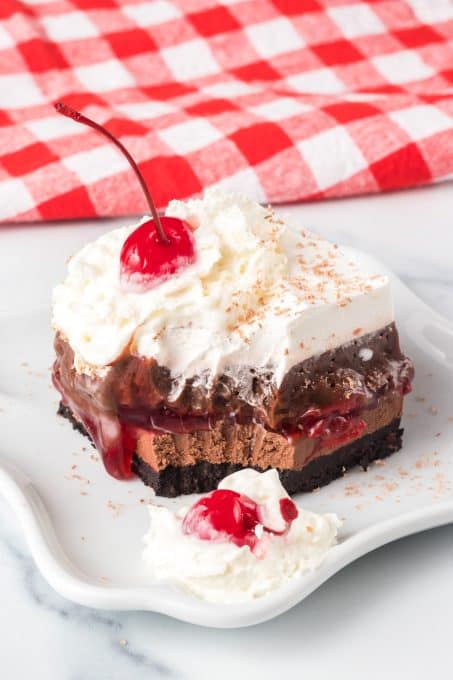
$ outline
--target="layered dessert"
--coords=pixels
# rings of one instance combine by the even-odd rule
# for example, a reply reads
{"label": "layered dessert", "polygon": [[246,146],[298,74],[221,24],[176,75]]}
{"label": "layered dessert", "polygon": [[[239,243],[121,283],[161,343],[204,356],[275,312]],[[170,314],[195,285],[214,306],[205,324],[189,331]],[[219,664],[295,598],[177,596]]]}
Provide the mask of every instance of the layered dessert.
{"label": "layered dessert", "polygon": [[176,511],[154,503],[149,505],[151,524],[145,538],[143,557],[153,581],[176,585],[189,593],[207,601],[226,604],[243,602],[265,596],[297,576],[301,576],[317,568],[337,541],[337,532],[342,523],[335,514],[317,514],[296,506],[285,491],[274,468],[263,473],[245,468],[225,478],[217,490],[200,499],[193,505]]}
{"label": "layered dessert", "polygon": [[102,455],[107,471],[118,479],[138,476],[158,494],[166,496],[213,490],[222,478],[245,467],[261,471],[276,469],[287,492],[308,491],[331,481],[356,464],[366,467],[372,460],[385,457],[401,448],[400,420],[404,395],[409,391],[413,372],[411,362],[401,353],[395,322],[389,280],[357,262],[352,255],[301,227],[287,225],[272,212],[243,196],[226,194],[213,188],[198,200],[172,201],[166,210],[165,225],[184,224],[190,232],[181,257],[162,267],[150,283],[141,233],[151,219],[106,233],[70,259],[66,280],[53,291],[53,316],[56,357],[52,377],[61,397],[60,412],[91,439]]}

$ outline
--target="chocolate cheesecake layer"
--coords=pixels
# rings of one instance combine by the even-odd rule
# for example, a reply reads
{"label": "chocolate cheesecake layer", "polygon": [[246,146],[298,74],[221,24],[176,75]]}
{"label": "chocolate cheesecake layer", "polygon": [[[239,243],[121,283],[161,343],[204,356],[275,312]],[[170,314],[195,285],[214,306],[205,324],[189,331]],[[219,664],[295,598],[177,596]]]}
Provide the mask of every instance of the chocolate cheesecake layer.
{"label": "chocolate cheesecake layer", "polygon": [[[321,440],[304,437],[292,440],[283,435],[268,431],[260,424],[240,425],[225,419],[211,430],[179,434],[163,433],[159,434],[143,431],[138,435],[132,461],[132,470],[148,485],[152,486],[159,495],[174,495],[212,490],[222,477],[223,471],[232,471],[247,467],[262,470],[277,468],[282,479],[292,492],[308,490],[326,483],[341,474],[343,466],[347,468],[359,463],[365,466],[365,461],[384,456],[400,448],[402,431],[398,431],[403,398],[400,393],[395,392],[380,399],[376,407],[360,414],[364,424],[362,436],[344,446],[333,443],[326,445]],[[60,404],[59,413],[71,420],[73,426],[81,432],[87,434],[82,423],[75,418],[68,407]]]}
{"label": "chocolate cheesecake layer", "polygon": [[[397,417],[384,426],[352,442],[333,451],[309,460],[300,469],[288,469],[276,466],[281,480],[288,493],[307,492],[324,485],[341,476],[350,468],[359,465],[364,469],[374,460],[387,457],[401,448],[403,431],[400,427],[400,418]],[[243,468],[244,464],[236,462],[214,462],[204,459],[190,465],[169,465],[158,471],[137,454],[134,454],[132,461],[132,469],[145,484],[153,488],[158,495],[172,497],[184,494],[207,492],[215,488],[225,476]],[[59,413],[70,420],[74,428],[83,434],[88,435],[82,424],[74,418],[69,408],[60,404]],[[269,469],[269,465],[249,464],[260,472]]]}
{"label": "chocolate cheesecake layer", "polygon": [[[140,430],[137,435],[135,454],[156,471],[160,471],[171,465],[181,467],[191,466],[203,461],[215,464],[228,463],[236,463],[244,467],[292,469],[299,470],[311,460],[328,454],[338,447],[338,436],[332,443],[321,438],[303,437],[288,437],[282,434],[266,430],[261,424],[253,423],[241,425],[227,418],[216,423],[210,430],[195,431],[190,433],[156,433]],[[363,424],[360,429],[361,436],[371,433],[385,426],[401,416],[403,399],[400,393],[394,392],[381,398],[376,406],[360,413],[360,420]]]}

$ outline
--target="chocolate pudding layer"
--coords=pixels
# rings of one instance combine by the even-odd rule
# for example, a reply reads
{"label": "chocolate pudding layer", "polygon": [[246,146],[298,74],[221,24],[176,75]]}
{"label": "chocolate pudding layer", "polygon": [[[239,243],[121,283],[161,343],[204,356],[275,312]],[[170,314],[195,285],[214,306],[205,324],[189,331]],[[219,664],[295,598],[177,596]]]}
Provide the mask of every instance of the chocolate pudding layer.
{"label": "chocolate pudding layer", "polygon": [[[187,381],[177,398],[172,398],[173,383],[169,370],[157,364],[154,360],[132,355],[119,360],[96,375],[77,372],[74,367],[74,354],[69,344],[58,334],[55,340],[56,359],[53,370],[55,381],[64,401],[67,396],[81,411],[90,410],[111,414],[120,414],[122,420],[138,424],[147,419],[150,429],[171,431],[178,426],[170,422],[172,416],[193,418],[189,429],[196,429],[197,419],[204,420],[210,416],[223,417],[233,414],[238,421],[257,420],[270,429],[277,430],[285,425],[297,424],[302,413],[313,407],[324,408],[352,399],[361,404],[365,404],[388,392],[409,385],[413,375],[412,363],[401,353],[396,326],[392,323],[378,332],[362,336],[351,342],[308,359],[292,367],[284,378],[280,387],[276,387],[272,370],[261,370],[251,367],[223,373],[208,386],[197,376]],[[162,426],[166,416],[168,422]]]}
{"label": "chocolate pudding layer", "polygon": [[[378,332],[360,336],[360,328],[355,340],[294,365],[277,388],[272,370],[260,370],[250,367],[225,372],[209,383],[199,376],[189,379],[174,399],[173,381],[169,371],[152,360],[128,354],[100,372],[88,374],[75,371],[73,350],[61,335],[56,335],[55,346],[57,356],[53,370],[54,383],[61,394],[63,413],[72,417],[91,438],[101,453],[108,471],[118,478],[130,477],[133,471],[160,493],[172,495],[214,488],[218,480],[214,471],[201,480],[207,469],[222,469],[226,466],[266,468],[275,466],[283,475],[294,471],[290,488],[295,491],[307,487],[306,476],[299,474],[319,460],[328,462],[336,452],[354,444],[354,456],[347,455],[347,461],[361,461],[360,442],[369,448],[371,441],[381,441],[379,434],[393,425],[392,444],[373,447],[377,458],[400,447],[400,434],[396,437],[404,394],[409,390],[413,372],[411,363],[401,352],[396,328],[393,322]],[[178,486],[176,474],[170,470],[190,470]],[[172,481],[163,483],[162,476],[167,469]]]}

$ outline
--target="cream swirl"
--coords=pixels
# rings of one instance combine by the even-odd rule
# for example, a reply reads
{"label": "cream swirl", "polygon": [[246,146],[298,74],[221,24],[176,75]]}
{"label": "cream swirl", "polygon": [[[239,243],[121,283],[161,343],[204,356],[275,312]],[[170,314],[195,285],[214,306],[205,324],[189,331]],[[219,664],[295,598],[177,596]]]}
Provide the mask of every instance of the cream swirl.
{"label": "cream swirl", "polygon": [[[231,348],[243,344],[241,329],[251,318],[258,307],[266,304],[276,292],[276,285],[287,275],[288,261],[280,242],[282,224],[274,220],[268,211],[242,196],[231,197],[213,190],[206,192],[204,200],[193,200],[186,203],[172,201],[165,214],[185,219],[194,229],[196,262],[150,291],[135,293],[122,290],[119,281],[120,251],[125,240],[138,225],[118,229],[108,233],[86,246],[69,260],[66,282],[55,288],[53,298],[53,325],[68,338],[73,349],[82,361],[98,367],[111,363],[129,346],[140,354],[159,358],[159,362],[172,368],[177,374],[192,367],[199,370],[199,361],[204,355],[203,368],[211,367],[218,353],[231,353]],[[143,217],[141,224],[150,218]]]}
{"label": "cream swirl", "polygon": [[[342,523],[335,514],[319,514],[298,508],[299,514],[292,522],[288,531],[280,535],[264,531],[263,525],[258,525],[255,530],[260,543],[253,551],[247,546],[240,547],[227,540],[204,540],[182,533],[182,522],[189,508],[175,512],[165,507],[152,504],[149,508],[151,523],[149,531],[144,538],[145,546],[143,556],[153,581],[171,583],[200,598],[211,602],[226,603],[241,602],[261,597],[289,582],[293,578],[302,576],[318,567],[336,542],[337,532]],[[263,521],[270,522],[275,531],[280,530],[281,516],[278,509],[280,499],[288,497],[279,480],[276,469],[261,473],[249,469],[245,469],[223,479],[218,488],[233,490],[247,495],[260,506]]]}

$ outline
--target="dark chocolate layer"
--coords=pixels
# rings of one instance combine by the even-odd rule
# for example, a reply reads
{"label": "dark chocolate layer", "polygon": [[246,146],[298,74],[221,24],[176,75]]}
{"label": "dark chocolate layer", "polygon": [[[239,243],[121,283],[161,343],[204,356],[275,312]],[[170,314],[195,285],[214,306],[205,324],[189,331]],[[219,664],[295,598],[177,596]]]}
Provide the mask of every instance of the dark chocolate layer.
{"label": "dark chocolate layer", "polygon": [[[360,405],[374,402],[383,395],[396,389],[404,391],[413,376],[412,363],[401,353],[396,326],[392,323],[380,331],[362,336],[351,342],[295,365],[286,375],[280,387],[276,387],[272,370],[258,372],[254,367],[242,367],[240,376],[226,373],[217,377],[209,389],[201,383],[198,377],[188,380],[177,399],[171,400],[173,381],[167,368],[158,365],[154,360],[132,355],[117,360],[104,377],[82,375],[74,370],[74,354],[68,343],[59,334],[54,341],[57,357],[54,367],[54,380],[64,399],[77,408],[79,413],[93,416],[97,413],[120,418],[121,422],[140,424],[140,419],[152,417],[159,422],[172,417],[221,417],[233,413],[239,422],[261,422],[267,429],[276,430],[298,423],[301,415],[308,409],[316,407],[321,409],[353,399]],[[371,357],[364,361],[362,349],[371,350]]]}

